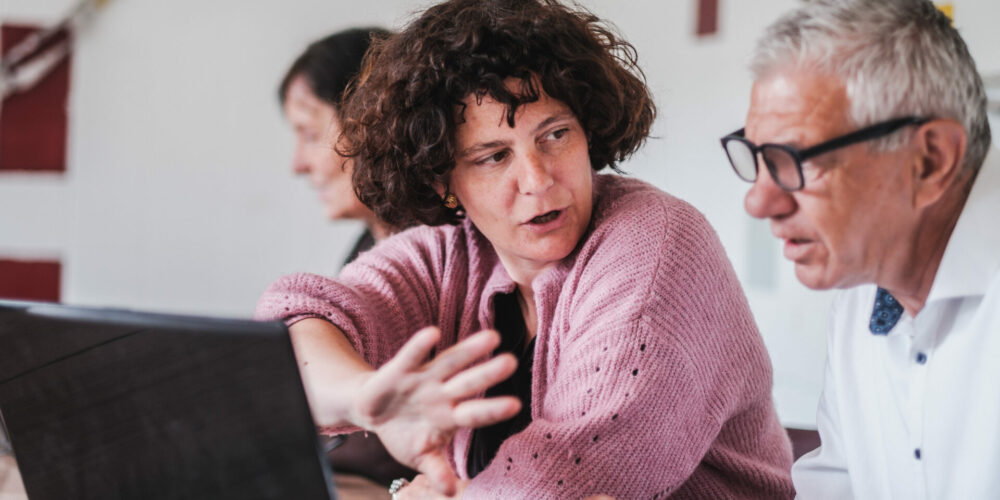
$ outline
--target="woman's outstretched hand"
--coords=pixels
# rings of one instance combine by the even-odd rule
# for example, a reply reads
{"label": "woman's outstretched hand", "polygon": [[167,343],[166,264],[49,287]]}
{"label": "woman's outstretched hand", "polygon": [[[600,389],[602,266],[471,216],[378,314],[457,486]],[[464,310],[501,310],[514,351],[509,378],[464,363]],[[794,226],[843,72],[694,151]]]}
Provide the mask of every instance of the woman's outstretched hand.
{"label": "woman's outstretched hand", "polygon": [[398,460],[422,473],[433,489],[450,496],[456,493],[458,479],[448,459],[447,449],[456,431],[463,427],[482,427],[511,418],[519,412],[521,403],[515,397],[475,398],[482,392],[512,375],[516,369],[517,360],[512,354],[502,354],[482,363],[469,367],[473,363],[490,355],[500,342],[499,333],[489,330],[477,333],[428,360],[429,354],[439,340],[440,333],[437,327],[428,327],[417,332],[392,359],[377,370],[361,375],[350,418],[354,423],[377,434],[389,452]]}

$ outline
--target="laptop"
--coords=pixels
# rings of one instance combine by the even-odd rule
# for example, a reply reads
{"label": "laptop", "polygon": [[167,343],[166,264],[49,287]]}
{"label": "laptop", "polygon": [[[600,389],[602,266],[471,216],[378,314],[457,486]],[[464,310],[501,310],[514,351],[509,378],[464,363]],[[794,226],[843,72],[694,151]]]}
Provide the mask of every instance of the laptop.
{"label": "laptop", "polygon": [[281,323],[194,317],[68,306],[57,304],[0,300],[0,424],[8,437],[28,495],[32,500],[97,499],[335,499],[330,467],[319,444],[287,331]]}

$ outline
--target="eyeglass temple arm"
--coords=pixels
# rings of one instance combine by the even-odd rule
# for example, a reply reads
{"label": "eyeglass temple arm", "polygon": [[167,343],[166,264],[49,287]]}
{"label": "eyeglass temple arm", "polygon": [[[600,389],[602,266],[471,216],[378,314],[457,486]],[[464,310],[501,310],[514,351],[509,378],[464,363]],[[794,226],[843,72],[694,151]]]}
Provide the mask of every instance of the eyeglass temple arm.
{"label": "eyeglass temple arm", "polygon": [[803,150],[799,152],[799,159],[802,160],[828,152],[851,144],[868,140],[879,138],[887,135],[905,126],[912,125],[919,125],[929,121],[929,118],[911,117],[904,117],[898,119],[892,120],[867,127],[825,143]]}

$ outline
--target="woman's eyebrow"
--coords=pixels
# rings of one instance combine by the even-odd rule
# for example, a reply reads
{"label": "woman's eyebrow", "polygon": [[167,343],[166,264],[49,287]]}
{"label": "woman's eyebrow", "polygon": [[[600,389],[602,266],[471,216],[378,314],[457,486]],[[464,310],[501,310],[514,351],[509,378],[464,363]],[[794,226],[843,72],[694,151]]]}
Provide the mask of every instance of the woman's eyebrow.
{"label": "woman's eyebrow", "polygon": [[[507,141],[499,140],[474,144],[457,152],[455,157],[462,158],[474,155],[483,151],[506,146],[508,145]],[[565,111],[549,116],[538,124],[534,129],[533,133],[537,133],[553,124],[563,120],[574,119],[573,112]]]}
{"label": "woman's eyebrow", "polygon": [[538,124],[535,128],[536,133],[556,122],[563,120],[570,119],[574,118],[573,112],[566,111],[559,113],[550,116]]}
{"label": "woman's eyebrow", "polygon": [[507,145],[506,141],[499,140],[497,141],[493,141],[478,143],[459,151],[456,155],[456,157],[464,157],[471,156],[483,151],[506,146]]}

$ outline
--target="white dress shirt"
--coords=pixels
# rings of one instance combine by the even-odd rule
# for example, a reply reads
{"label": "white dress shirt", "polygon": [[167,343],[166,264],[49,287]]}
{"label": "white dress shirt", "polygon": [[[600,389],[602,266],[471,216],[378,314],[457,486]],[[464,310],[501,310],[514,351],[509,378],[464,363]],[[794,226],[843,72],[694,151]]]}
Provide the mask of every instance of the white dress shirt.
{"label": "white dress shirt", "polygon": [[817,417],[822,446],[799,459],[791,472],[800,499],[977,499],[1000,498],[1000,155],[991,151],[979,174],[949,242],[924,307],[915,317],[905,313],[888,335],[875,335],[868,329],[877,286],[871,284],[842,291],[834,302],[828,339],[828,353],[825,380]]}

